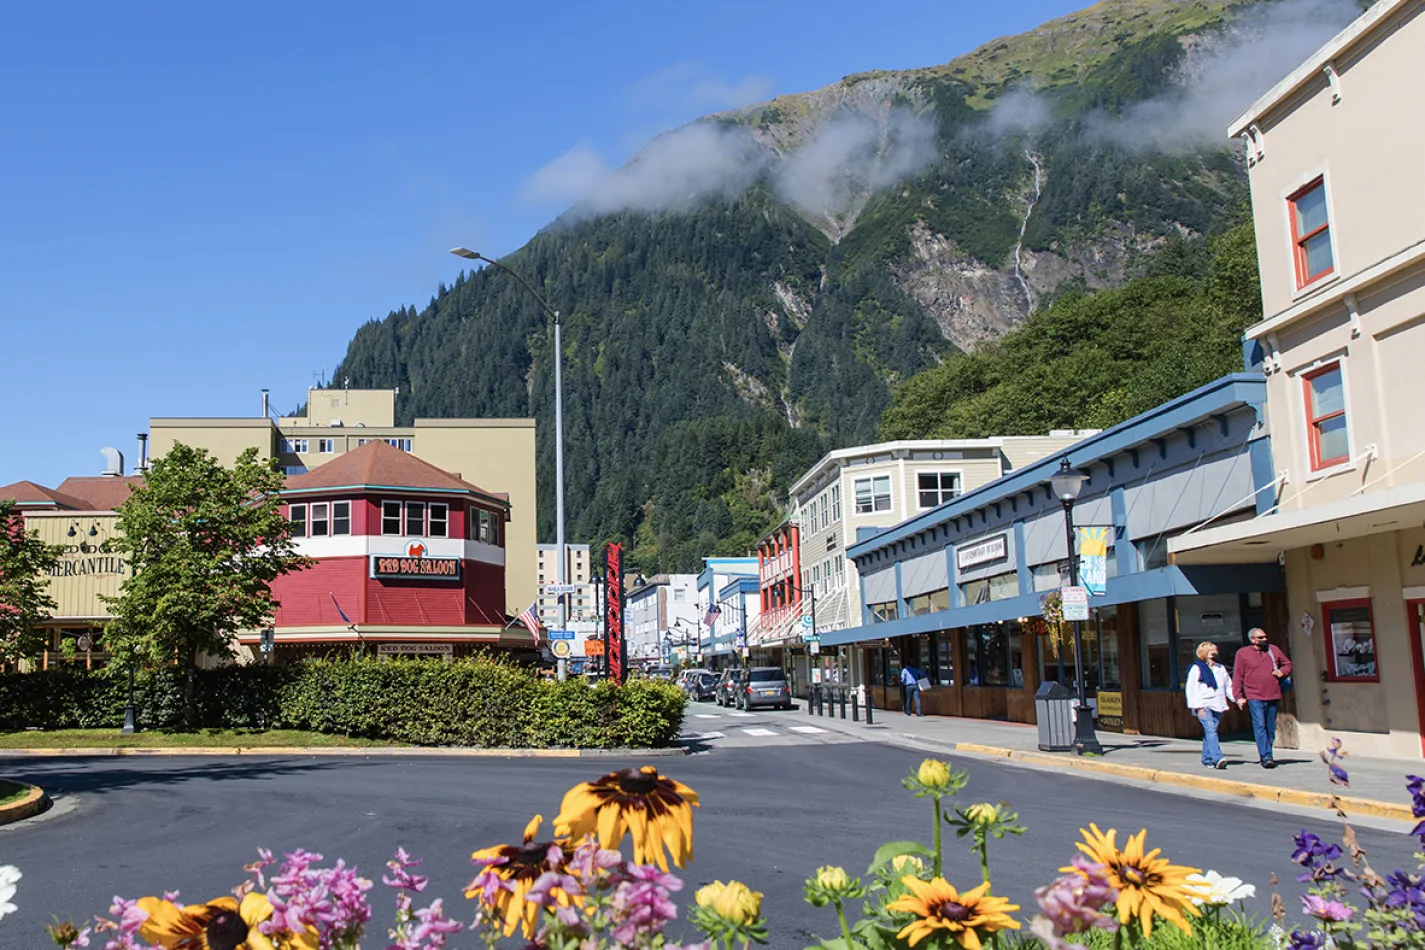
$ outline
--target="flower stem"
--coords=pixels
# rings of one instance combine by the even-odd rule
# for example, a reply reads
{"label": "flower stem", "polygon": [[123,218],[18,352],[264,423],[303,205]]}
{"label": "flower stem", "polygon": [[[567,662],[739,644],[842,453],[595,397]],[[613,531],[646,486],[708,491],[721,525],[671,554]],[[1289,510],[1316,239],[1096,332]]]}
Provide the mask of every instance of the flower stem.
{"label": "flower stem", "polygon": [[987,886],[990,882],[990,877],[988,859],[988,838],[985,833],[981,832],[976,834],[977,842],[977,850],[979,854],[982,872],[982,880]]}
{"label": "flower stem", "polygon": [[837,899],[834,903],[839,922],[844,944],[844,950],[852,950],[852,940],[849,928],[843,908],[841,900]]}
{"label": "flower stem", "polygon": [[941,829],[942,815],[939,795],[932,796],[935,817],[933,838],[934,846],[933,877],[942,877],[942,834]]}

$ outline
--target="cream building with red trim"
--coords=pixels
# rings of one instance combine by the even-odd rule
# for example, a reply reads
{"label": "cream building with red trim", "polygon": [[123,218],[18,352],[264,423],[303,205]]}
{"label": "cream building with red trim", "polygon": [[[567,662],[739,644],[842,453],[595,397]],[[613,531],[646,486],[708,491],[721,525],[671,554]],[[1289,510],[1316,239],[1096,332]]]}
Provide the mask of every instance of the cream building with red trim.
{"label": "cream building with red trim", "polygon": [[1341,735],[1355,753],[1421,759],[1425,722],[1425,424],[1425,195],[1418,178],[1425,147],[1425,0],[1381,0],[1239,117],[1228,130],[1247,150],[1265,318],[1245,333],[1249,364],[1259,365],[1268,379],[1267,414],[1277,480],[1277,502],[1269,513],[1233,524],[1210,526],[1171,541],[1170,550],[1177,564],[1281,561],[1286,567],[1294,674],[1294,700],[1302,745],[1314,749]]}

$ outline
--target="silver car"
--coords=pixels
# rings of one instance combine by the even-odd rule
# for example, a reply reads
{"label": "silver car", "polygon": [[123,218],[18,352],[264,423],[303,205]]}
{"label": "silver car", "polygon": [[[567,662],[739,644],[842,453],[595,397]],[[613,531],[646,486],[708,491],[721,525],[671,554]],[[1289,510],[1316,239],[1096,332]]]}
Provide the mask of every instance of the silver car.
{"label": "silver car", "polygon": [[786,709],[792,709],[792,699],[789,685],[783,670],[777,667],[758,667],[743,671],[735,689],[735,704],[738,709],[747,710],[764,706]]}

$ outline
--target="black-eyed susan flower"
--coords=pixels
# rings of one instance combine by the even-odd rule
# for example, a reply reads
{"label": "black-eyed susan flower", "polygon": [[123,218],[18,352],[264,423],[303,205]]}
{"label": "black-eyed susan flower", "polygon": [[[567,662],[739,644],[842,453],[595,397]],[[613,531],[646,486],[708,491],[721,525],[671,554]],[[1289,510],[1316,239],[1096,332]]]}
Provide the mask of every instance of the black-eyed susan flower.
{"label": "black-eyed susan flower", "polygon": [[543,817],[538,814],[526,825],[521,845],[499,845],[474,852],[471,859],[485,869],[466,890],[465,897],[479,899],[489,912],[489,919],[502,923],[504,935],[510,937],[518,926],[526,938],[532,938],[536,931],[542,902],[549,902],[558,907],[568,907],[578,903],[580,898],[563,887],[547,887],[539,902],[529,900],[531,888],[545,873],[567,877],[567,857],[560,841],[536,841]]}
{"label": "black-eyed susan flower", "polygon": [[889,903],[886,907],[893,912],[913,914],[914,918],[899,931],[898,938],[907,940],[911,947],[943,931],[965,950],[980,950],[983,937],[1003,929],[1019,929],[1020,924],[1007,915],[1020,909],[1006,898],[990,896],[988,883],[962,893],[940,876],[928,882],[907,875],[902,881],[911,893]]}
{"label": "black-eyed susan flower", "polygon": [[[1104,867],[1108,882],[1119,892],[1116,903],[1119,923],[1124,924],[1137,917],[1145,937],[1150,937],[1155,914],[1176,926],[1185,933],[1191,934],[1192,928],[1186,915],[1201,916],[1192,899],[1200,895],[1189,878],[1201,869],[1176,865],[1159,856],[1162,849],[1145,850],[1146,829],[1130,837],[1122,851],[1115,845],[1116,830],[1111,829],[1105,834],[1091,823],[1090,830],[1080,830],[1086,841],[1076,845],[1091,861]],[[1064,867],[1061,872],[1084,874],[1078,867]]]}
{"label": "black-eyed susan flower", "polygon": [[274,908],[264,895],[248,893],[239,901],[231,896],[222,896],[203,904],[180,906],[163,898],[147,897],[137,900],[137,906],[149,915],[138,931],[141,937],[168,950],[294,950],[315,950],[318,944],[317,935],[283,933],[270,936],[259,932],[259,925],[272,917]]}
{"label": "black-eyed susan flower", "polygon": [[626,833],[632,837],[635,864],[655,864],[667,872],[669,857],[677,867],[685,867],[693,855],[692,830],[692,808],[699,805],[697,794],[685,785],[659,774],[655,767],[647,766],[640,769],[626,769],[610,773],[592,782],[579,784],[566,793],[555,821],[556,832],[575,842],[593,833],[603,848],[617,849]]}

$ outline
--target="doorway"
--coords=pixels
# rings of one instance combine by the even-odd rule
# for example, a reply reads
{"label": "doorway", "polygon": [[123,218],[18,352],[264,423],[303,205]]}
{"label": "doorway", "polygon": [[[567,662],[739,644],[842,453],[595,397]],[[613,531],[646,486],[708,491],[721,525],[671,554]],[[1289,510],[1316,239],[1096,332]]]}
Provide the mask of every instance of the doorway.
{"label": "doorway", "polygon": [[1407,616],[1407,626],[1410,641],[1417,702],[1417,708],[1422,750],[1422,757],[1425,757],[1425,600],[1410,600],[1406,602]]}

